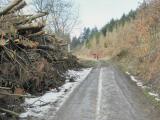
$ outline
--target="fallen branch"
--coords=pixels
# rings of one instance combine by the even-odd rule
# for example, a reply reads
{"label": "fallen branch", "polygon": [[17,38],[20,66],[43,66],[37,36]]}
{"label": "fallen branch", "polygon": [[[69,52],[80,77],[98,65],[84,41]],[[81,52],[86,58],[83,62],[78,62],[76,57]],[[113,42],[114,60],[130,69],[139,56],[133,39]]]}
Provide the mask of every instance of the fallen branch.
{"label": "fallen branch", "polygon": [[5,90],[11,90],[11,88],[7,87],[0,87],[0,89]]}
{"label": "fallen branch", "polygon": [[14,116],[19,117],[20,114],[10,110],[5,109],[0,107],[0,111],[2,111],[10,114]]}
{"label": "fallen branch", "polygon": [[19,94],[13,94],[0,92],[1,95],[11,96],[20,97],[32,98],[36,98],[34,96],[30,96]]}

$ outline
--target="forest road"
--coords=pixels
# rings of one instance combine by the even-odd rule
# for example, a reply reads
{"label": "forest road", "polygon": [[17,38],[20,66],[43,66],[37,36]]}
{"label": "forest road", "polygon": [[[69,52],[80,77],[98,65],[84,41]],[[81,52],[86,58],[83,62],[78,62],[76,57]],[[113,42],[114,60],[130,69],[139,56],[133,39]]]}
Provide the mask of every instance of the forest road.
{"label": "forest road", "polygon": [[59,110],[56,114],[55,118],[50,119],[53,120],[160,120],[160,116],[159,112],[155,109],[155,107],[151,105],[144,95],[141,89],[137,87],[135,83],[130,80],[130,77],[121,72],[120,70],[112,65],[108,65],[102,66],[103,65],[98,65],[98,66],[94,68],[88,76],[81,84],[78,88],[76,88],[69,98]]}

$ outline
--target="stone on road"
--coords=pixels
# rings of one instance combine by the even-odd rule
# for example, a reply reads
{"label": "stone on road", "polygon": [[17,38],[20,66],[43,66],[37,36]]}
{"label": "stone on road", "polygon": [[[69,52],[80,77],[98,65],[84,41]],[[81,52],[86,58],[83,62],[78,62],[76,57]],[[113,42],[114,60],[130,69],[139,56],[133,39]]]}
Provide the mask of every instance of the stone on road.
{"label": "stone on road", "polygon": [[109,65],[104,67],[98,66],[91,71],[91,72],[86,79],[81,84],[78,88],[76,88],[69,98],[59,110],[56,114],[55,118],[51,120],[160,120],[160,116],[157,110],[150,103],[146,98],[143,93],[142,90],[137,87],[135,83],[132,82],[128,76],[124,74],[119,70],[111,65]]}

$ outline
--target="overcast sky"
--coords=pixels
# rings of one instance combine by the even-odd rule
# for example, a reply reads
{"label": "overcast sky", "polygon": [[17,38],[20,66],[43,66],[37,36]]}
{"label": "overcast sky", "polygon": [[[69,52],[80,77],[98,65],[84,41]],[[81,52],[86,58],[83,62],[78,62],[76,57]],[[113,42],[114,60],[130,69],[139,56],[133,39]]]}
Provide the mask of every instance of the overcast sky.
{"label": "overcast sky", "polygon": [[[72,32],[72,36],[77,36],[80,34],[84,27],[88,27],[92,28],[96,26],[97,27],[100,29],[102,27],[113,18],[118,19],[116,18],[120,18],[123,14],[124,13],[128,13],[131,9],[134,10],[136,9],[143,0],[71,0],[74,2],[76,9],[79,9],[79,25],[74,28]],[[29,3],[33,0],[25,0]],[[26,13],[29,12],[27,9]]]}
{"label": "overcast sky", "polygon": [[78,4],[79,6],[79,16],[80,22],[79,26],[78,26],[74,29],[72,34],[74,34],[78,35],[83,28],[84,27],[89,27],[93,28],[94,26],[98,26],[96,27],[100,28],[106,24],[109,21],[113,18],[120,18],[123,14],[124,13],[128,13],[131,9],[135,10],[139,5],[142,0],[73,0],[77,6]]}

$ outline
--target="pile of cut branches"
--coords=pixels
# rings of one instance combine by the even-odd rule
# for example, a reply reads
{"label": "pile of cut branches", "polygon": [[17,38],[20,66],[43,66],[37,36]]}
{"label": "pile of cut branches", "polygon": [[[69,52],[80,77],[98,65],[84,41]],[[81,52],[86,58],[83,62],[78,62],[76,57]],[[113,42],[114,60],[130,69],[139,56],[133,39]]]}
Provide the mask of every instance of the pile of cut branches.
{"label": "pile of cut branches", "polygon": [[0,107],[0,113],[1,119],[5,113],[11,115],[18,116],[17,112],[21,112],[21,109],[19,109],[20,104],[24,97],[29,97],[24,94],[28,93],[36,95],[38,94],[42,94],[46,91],[56,88],[58,91],[58,87],[65,83],[65,77],[64,75],[65,71],[74,67],[78,67],[79,65],[77,61],[77,58],[68,53],[63,49],[67,46],[67,41],[61,40],[53,34],[49,34],[44,31],[45,23],[41,18],[49,13],[38,13],[35,15],[22,15],[17,12],[27,5],[24,0],[14,0],[0,12]]}

